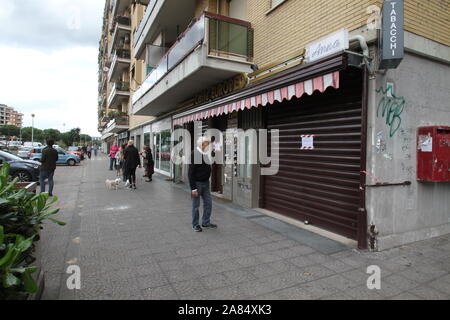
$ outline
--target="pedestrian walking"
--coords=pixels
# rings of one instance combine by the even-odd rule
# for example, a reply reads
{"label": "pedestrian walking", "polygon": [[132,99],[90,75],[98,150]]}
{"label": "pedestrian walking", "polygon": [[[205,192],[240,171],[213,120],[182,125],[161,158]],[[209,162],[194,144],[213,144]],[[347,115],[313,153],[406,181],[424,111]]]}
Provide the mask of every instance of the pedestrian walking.
{"label": "pedestrian walking", "polygon": [[134,145],[134,141],[130,140],[123,154],[124,164],[123,164],[126,176],[128,178],[130,185],[127,187],[130,189],[136,189],[136,171],[137,167],[141,168],[141,163],[138,149]]}
{"label": "pedestrian walking", "polygon": [[58,160],[58,152],[53,148],[54,142],[53,140],[47,140],[47,147],[43,148],[42,155],[40,162],[43,164],[40,167],[40,173],[39,177],[40,185],[40,189],[41,193],[45,193],[45,181],[48,180],[49,188],[49,196],[53,196],[54,181],[53,179],[56,168],[56,163]]}
{"label": "pedestrian walking", "polygon": [[[191,153],[191,163],[189,167],[189,180],[191,189],[192,205],[192,225],[195,232],[202,232],[202,227],[206,229],[214,229],[218,226],[210,222],[212,208],[212,200],[210,191],[209,180],[211,176],[211,161],[205,161],[205,158],[210,159],[208,150],[211,142],[205,137],[200,137],[197,142],[197,148]],[[200,196],[203,200],[203,207],[202,226],[199,225],[199,218]]]}
{"label": "pedestrian walking", "polygon": [[92,147],[93,146],[89,145],[88,144],[87,149],[88,158],[91,159],[92,153]]}
{"label": "pedestrian walking", "polygon": [[111,147],[110,150],[109,154],[110,162],[110,171],[113,171],[116,163],[116,154],[119,150],[119,148],[115,142]]}
{"label": "pedestrian walking", "polygon": [[149,146],[144,146],[144,152],[140,154],[143,156],[143,164],[145,169],[145,173],[144,177],[148,177],[147,178],[146,182],[151,182],[152,180],[152,176],[154,173],[154,161],[153,157],[152,152]]}
{"label": "pedestrian walking", "polygon": [[115,166],[116,172],[118,177],[122,175],[122,178],[125,183],[127,180],[127,178],[125,174],[123,166],[124,162],[124,152],[127,146],[127,144],[123,144],[120,148],[119,152],[116,155],[116,162]]}
{"label": "pedestrian walking", "polygon": [[83,145],[81,149],[82,149],[83,156],[87,156],[87,146],[85,145]]}
{"label": "pedestrian walking", "polygon": [[98,145],[96,144],[94,144],[93,149],[95,158],[96,156],[97,158],[98,152]]}

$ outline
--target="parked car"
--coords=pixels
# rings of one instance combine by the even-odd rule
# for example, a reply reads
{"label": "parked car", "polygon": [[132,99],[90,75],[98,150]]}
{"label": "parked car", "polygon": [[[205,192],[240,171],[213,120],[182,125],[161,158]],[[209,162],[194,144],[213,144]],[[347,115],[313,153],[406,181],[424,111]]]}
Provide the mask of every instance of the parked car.
{"label": "parked car", "polygon": [[18,157],[14,155],[4,151],[0,151],[0,166],[2,166],[4,162],[8,162],[10,165],[10,175],[12,178],[19,177],[20,182],[33,182],[39,180],[39,168],[41,164],[40,162],[29,160],[25,160]]}
{"label": "parked car", "polygon": [[20,147],[18,151],[17,156],[23,159],[27,159],[29,158],[29,154],[32,149],[31,147]]}
{"label": "parked car", "polygon": [[24,142],[23,146],[26,147],[44,147],[42,143],[38,142]]}
{"label": "parked car", "polygon": [[[66,164],[70,166],[74,166],[79,163],[80,163],[81,159],[77,156],[76,155],[67,153],[66,151],[61,148],[55,148],[58,152],[58,159],[57,164]],[[33,148],[30,153],[29,158],[30,159],[36,161],[40,161],[42,157],[42,150],[45,148],[43,147],[39,148]]]}
{"label": "parked car", "polygon": [[84,160],[84,153],[82,151],[81,147],[73,146],[69,146],[71,147],[68,147],[67,153],[73,154],[79,157],[81,159],[79,160]]}

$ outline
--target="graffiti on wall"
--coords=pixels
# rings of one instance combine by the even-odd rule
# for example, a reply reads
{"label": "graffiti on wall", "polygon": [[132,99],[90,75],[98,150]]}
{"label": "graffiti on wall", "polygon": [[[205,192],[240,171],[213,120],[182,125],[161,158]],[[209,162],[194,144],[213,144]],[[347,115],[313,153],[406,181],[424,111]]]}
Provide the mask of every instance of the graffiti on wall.
{"label": "graffiti on wall", "polygon": [[376,90],[377,94],[382,94],[377,107],[377,117],[381,117],[385,119],[386,125],[390,128],[389,132],[391,139],[400,128],[402,123],[402,114],[404,110],[406,102],[404,97],[397,97],[392,91],[392,87],[386,88],[380,87],[380,89]]}

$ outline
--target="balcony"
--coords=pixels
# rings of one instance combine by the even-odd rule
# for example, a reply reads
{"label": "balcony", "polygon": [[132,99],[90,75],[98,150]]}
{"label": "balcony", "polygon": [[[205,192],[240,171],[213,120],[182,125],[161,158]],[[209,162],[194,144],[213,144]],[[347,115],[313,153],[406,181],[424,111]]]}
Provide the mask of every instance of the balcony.
{"label": "balcony", "polygon": [[195,12],[197,0],[185,0],[181,1],[177,0],[150,0],[148,4],[147,8],[138,28],[135,33],[134,38],[134,52],[136,58],[141,57],[145,51],[146,44],[152,43],[152,37],[160,30],[166,30],[176,35],[178,33],[175,27],[176,25],[182,30],[186,29],[195,15]]}
{"label": "balcony", "polygon": [[122,74],[125,70],[129,69],[131,63],[130,56],[130,50],[126,49],[116,49],[115,52],[111,65],[108,75],[108,79],[110,82],[118,80]]}
{"label": "balcony", "polygon": [[[134,1],[130,0],[112,0],[111,3],[112,12],[113,16],[119,15],[123,14],[132,3]],[[142,4],[147,5],[149,2],[149,0],[140,0],[139,2]]]}
{"label": "balcony", "polygon": [[174,109],[182,102],[190,98],[195,94],[207,88],[239,74],[252,72],[251,68],[253,56],[253,30],[248,22],[243,21],[209,13],[205,13],[181,35],[175,43],[162,57],[159,62],[149,74],[139,89],[132,95],[133,114],[139,115],[156,116]]}
{"label": "balcony", "polygon": [[115,82],[113,85],[111,92],[108,98],[108,103],[107,105],[108,109],[118,109],[119,106],[121,106],[122,102],[126,102],[130,97],[130,91],[129,83],[123,82]]}
{"label": "balcony", "polygon": [[123,116],[111,120],[107,125],[105,131],[104,129],[104,133],[113,133],[117,134],[127,130],[129,129],[129,120],[127,116]]}
{"label": "balcony", "polygon": [[117,16],[115,19],[115,23],[113,26],[113,33],[110,46],[109,53],[111,54],[112,50],[117,47],[118,43],[123,42],[119,45],[123,46],[130,43],[131,25],[131,23],[130,18],[122,16]]}

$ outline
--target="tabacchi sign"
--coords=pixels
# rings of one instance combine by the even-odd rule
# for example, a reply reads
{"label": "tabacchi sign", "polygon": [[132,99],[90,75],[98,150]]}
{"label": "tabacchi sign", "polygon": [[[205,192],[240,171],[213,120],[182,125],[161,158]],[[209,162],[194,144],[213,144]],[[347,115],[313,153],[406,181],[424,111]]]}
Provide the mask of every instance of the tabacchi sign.
{"label": "tabacchi sign", "polygon": [[324,38],[308,45],[306,49],[307,54],[306,58],[307,62],[315,61],[335,53],[345,50],[349,48],[349,39],[348,30],[343,29]]}
{"label": "tabacchi sign", "polygon": [[380,69],[391,69],[396,68],[401,62],[404,56],[404,5],[403,0],[385,0],[383,7],[382,34],[381,41],[381,56]]}

